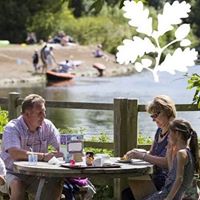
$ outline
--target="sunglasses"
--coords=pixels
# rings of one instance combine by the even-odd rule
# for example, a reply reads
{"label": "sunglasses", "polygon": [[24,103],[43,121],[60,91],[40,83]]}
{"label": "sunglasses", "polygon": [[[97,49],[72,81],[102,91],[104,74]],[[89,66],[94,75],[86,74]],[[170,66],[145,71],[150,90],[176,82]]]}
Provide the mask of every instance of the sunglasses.
{"label": "sunglasses", "polygon": [[149,116],[154,119],[155,119],[159,116],[160,112],[156,112],[158,113],[155,113]]}

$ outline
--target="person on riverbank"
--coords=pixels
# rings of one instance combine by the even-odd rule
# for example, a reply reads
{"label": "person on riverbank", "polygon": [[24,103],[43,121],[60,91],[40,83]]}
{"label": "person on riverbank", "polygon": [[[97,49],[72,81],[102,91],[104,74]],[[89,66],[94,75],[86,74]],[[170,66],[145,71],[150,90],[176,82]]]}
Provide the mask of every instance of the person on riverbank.
{"label": "person on riverbank", "polygon": [[[10,199],[21,200],[25,199],[25,192],[35,195],[39,183],[39,179],[35,178],[35,176],[29,176],[20,174],[16,174],[13,170],[13,162],[20,160],[28,160],[29,154],[33,153],[37,155],[39,161],[46,161],[50,160],[53,156],[58,157],[62,157],[63,155],[60,151],[60,139],[58,131],[51,121],[45,119],[46,113],[45,104],[45,100],[40,96],[36,94],[31,94],[26,97],[22,103],[22,114],[16,119],[11,120],[5,127],[2,140],[2,148],[1,157],[5,163],[7,169],[7,173],[5,179],[8,186],[10,190]],[[56,200],[60,198],[62,190],[62,180],[55,178],[47,178],[41,195],[41,199],[49,199]],[[55,148],[55,152],[48,153],[48,146],[50,145]]]}
{"label": "person on riverbank", "polygon": [[40,54],[41,60],[43,64],[42,67],[42,73],[46,73],[47,69],[51,69],[53,68],[53,64],[56,64],[57,65],[56,59],[55,59],[53,51],[53,47],[51,46],[49,47],[46,45],[41,49]]}
{"label": "person on riverbank", "polygon": [[33,32],[31,32],[27,34],[26,43],[30,45],[31,44],[36,44],[37,42],[37,38],[35,33]]}
{"label": "person on riverbank", "polygon": [[103,51],[102,50],[102,45],[100,44],[98,44],[94,52],[93,53],[94,57],[99,58],[103,57],[104,55]]}
{"label": "person on riverbank", "polygon": [[39,62],[39,57],[38,52],[39,51],[35,50],[33,56],[32,57],[32,61],[35,72],[37,72],[39,68],[38,64]]}
{"label": "person on riverbank", "polygon": [[46,47],[45,50],[44,49],[47,65],[47,69],[52,69],[54,66],[54,64],[58,65],[57,64],[53,51],[53,47],[51,45],[50,47]]}
{"label": "person on riverbank", "polygon": [[[170,122],[175,119],[176,115],[176,110],[175,105],[173,101],[169,96],[165,95],[159,95],[154,98],[153,101],[148,104],[147,108],[147,112],[151,114],[151,117],[158,127],[155,135],[154,140],[149,152],[142,152],[134,149],[127,152],[125,156],[128,159],[136,158],[137,159],[141,159],[148,162],[152,163],[154,165],[153,172],[151,179],[153,183],[158,191],[164,186],[168,171],[167,168],[166,148],[168,143],[169,127]],[[123,200],[128,199],[130,200],[135,198],[132,193],[131,188],[126,188],[122,193],[122,198]]]}
{"label": "person on riverbank", "polygon": [[101,44],[98,44],[95,50],[92,52],[95,58],[102,58],[106,60],[107,62],[110,61],[111,61],[108,55],[106,55],[106,54],[103,50],[103,48]]}
{"label": "person on riverbank", "polygon": [[147,200],[179,200],[183,199],[184,193],[186,190],[192,183],[194,175],[194,172],[199,173],[199,164],[198,141],[196,132],[192,128],[189,122],[181,119],[176,119],[170,123],[169,130],[170,130],[169,139],[169,144],[168,144],[166,157],[167,157],[169,172],[164,186],[161,191],[157,192],[144,199]]}
{"label": "person on riverbank", "polygon": [[46,73],[47,69],[47,62],[45,52],[46,47],[47,49],[47,45],[44,45],[40,51],[40,56],[42,63],[42,73]]}

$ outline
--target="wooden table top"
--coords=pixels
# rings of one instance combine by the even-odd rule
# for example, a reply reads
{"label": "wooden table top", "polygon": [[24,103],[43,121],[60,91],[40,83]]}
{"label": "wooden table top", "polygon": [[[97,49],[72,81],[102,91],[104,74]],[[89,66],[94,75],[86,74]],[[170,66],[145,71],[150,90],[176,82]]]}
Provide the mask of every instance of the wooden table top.
{"label": "wooden table top", "polygon": [[37,165],[31,165],[26,161],[17,161],[15,162],[14,163],[14,171],[18,173],[29,175],[41,176],[46,177],[95,177],[101,175],[112,178],[129,177],[135,177],[150,174],[152,173],[153,169],[151,164],[139,164],[141,165],[136,164],[120,163],[115,163],[121,166],[120,167],[114,168],[111,167],[107,168],[101,167],[89,168],[76,168],[74,169],[63,167],[59,165],[53,165],[46,162],[37,162]]}

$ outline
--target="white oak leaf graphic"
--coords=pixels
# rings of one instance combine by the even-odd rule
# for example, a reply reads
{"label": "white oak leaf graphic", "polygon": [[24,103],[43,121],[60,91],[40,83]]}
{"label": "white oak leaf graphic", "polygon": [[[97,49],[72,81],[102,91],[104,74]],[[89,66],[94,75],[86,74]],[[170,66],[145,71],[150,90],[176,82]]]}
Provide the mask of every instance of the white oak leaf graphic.
{"label": "white oak leaf graphic", "polygon": [[149,68],[151,66],[152,62],[150,59],[145,59],[147,58],[143,59],[142,59],[140,64],[140,62],[136,62],[134,68],[135,66],[135,69],[139,72],[140,72],[145,68]]}
{"label": "white oak leaf graphic", "polygon": [[135,47],[136,48],[137,46],[137,51],[139,56],[142,57],[144,54],[145,53],[155,52],[156,51],[156,47],[155,46],[151,41],[150,39],[146,37],[143,39],[137,36],[134,36],[133,39]]}
{"label": "white oak leaf graphic", "polygon": [[137,32],[143,33],[150,36],[152,33],[152,19],[153,18],[149,17],[149,11],[148,9],[144,9],[143,3],[140,1],[137,3],[133,1],[125,1],[122,9],[125,11],[124,16],[125,17],[129,19],[130,19],[129,24],[130,25],[136,27]]}
{"label": "white oak leaf graphic", "polygon": [[[172,4],[165,3],[162,13],[158,14],[157,21],[157,29],[153,30],[153,20],[149,14],[149,10],[144,8],[143,3],[140,1],[137,2],[133,1],[125,0],[123,9],[125,13],[124,12],[124,16],[129,19],[129,25],[133,26],[138,33],[142,33],[142,36],[134,36],[132,40],[128,39],[124,40],[122,45],[118,47],[117,60],[120,64],[124,64],[133,63],[136,70],[140,72],[144,69],[149,70],[153,75],[155,81],[158,82],[159,78],[158,73],[161,71],[165,71],[174,75],[176,71],[186,72],[189,66],[195,65],[195,61],[197,58],[198,53],[194,49],[190,49],[191,41],[187,38],[190,31],[190,24],[182,24],[182,19],[187,18],[191,8],[190,4],[189,4],[184,1],[180,2],[175,0]],[[163,37],[167,32],[171,31],[176,28],[174,36],[168,41],[161,45],[160,38],[158,37]],[[180,45],[181,48],[174,49],[172,54],[165,55],[165,53],[170,46],[175,46]],[[155,54],[149,54],[153,52]],[[179,27],[177,28],[177,24]]]}
{"label": "white oak leaf graphic", "polygon": [[189,69],[186,68],[192,66],[196,63],[194,62],[197,56],[198,52],[197,52],[193,49],[187,48],[182,51],[182,49],[181,48],[177,48],[172,55],[168,53],[165,59],[162,63],[159,68],[159,71],[164,71],[168,72],[172,74],[175,74],[175,71],[185,72]]}
{"label": "white oak leaf graphic", "polygon": [[160,36],[169,31],[173,29],[173,27],[172,25],[180,24],[182,22],[182,18],[187,18],[190,11],[191,5],[187,3],[184,1],[180,3],[177,1],[173,1],[175,2],[171,5],[168,3],[165,4],[163,10],[163,14],[158,14],[158,31],[157,35]]}
{"label": "white oak leaf graphic", "polygon": [[135,69],[139,72],[141,72],[143,69],[143,65],[141,63],[137,62],[136,61],[134,68],[135,66]]}
{"label": "white oak leaf graphic", "polygon": [[120,64],[125,64],[134,63],[136,60],[138,56],[137,52],[136,54],[136,50],[135,46],[136,47],[133,40],[125,39],[123,42],[124,45],[122,45],[118,46],[118,53],[116,54],[117,60]]}
{"label": "white oak leaf graphic", "polygon": [[143,39],[139,37],[135,36],[134,38],[133,36],[133,40],[129,40],[127,39],[123,41],[123,44],[125,44],[120,46],[116,49],[118,49],[118,53],[116,54],[117,58],[117,63],[118,61],[121,65],[122,64],[134,63],[138,57],[139,55],[140,57],[144,56],[145,53],[155,52],[156,50],[156,48],[149,38],[146,37]]}
{"label": "white oak leaf graphic", "polygon": [[188,24],[182,24],[182,25],[178,27],[175,33],[175,36],[177,40],[182,40],[186,37],[187,37],[190,31],[190,25]]}
{"label": "white oak leaf graphic", "polygon": [[146,59],[143,59],[141,60],[144,67],[145,68],[147,68],[151,66],[152,62],[150,59],[144,58]]}
{"label": "white oak leaf graphic", "polygon": [[190,46],[191,45],[191,41],[189,39],[185,39],[180,42],[180,46],[183,47]]}

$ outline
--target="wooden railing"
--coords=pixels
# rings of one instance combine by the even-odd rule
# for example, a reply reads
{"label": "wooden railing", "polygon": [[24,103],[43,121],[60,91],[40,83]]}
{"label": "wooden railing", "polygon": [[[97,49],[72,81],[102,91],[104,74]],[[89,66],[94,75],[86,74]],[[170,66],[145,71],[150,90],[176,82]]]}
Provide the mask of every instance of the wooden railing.
{"label": "wooden railing", "polygon": [[[84,142],[84,146],[89,147],[112,149],[114,150],[115,156],[122,156],[126,152],[132,148],[136,147],[140,147],[148,149],[150,146],[142,145],[137,145],[138,133],[138,116],[139,112],[146,112],[145,105],[143,104],[138,104],[138,99],[115,98],[112,103],[99,103],[77,102],[53,101],[46,101],[46,105],[47,109],[50,108],[61,108],[76,109],[99,110],[110,110],[114,112],[114,117],[113,121],[114,125],[113,137],[114,139],[113,143],[86,142]],[[19,115],[20,111],[20,107],[22,103],[23,99],[21,98],[19,93],[13,92],[9,94],[8,98],[0,98],[0,105],[7,109],[9,114],[9,119],[15,118]],[[197,105],[193,104],[176,104],[177,111],[199,111]]]}

